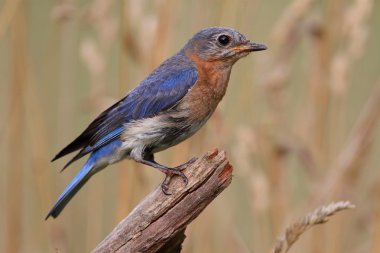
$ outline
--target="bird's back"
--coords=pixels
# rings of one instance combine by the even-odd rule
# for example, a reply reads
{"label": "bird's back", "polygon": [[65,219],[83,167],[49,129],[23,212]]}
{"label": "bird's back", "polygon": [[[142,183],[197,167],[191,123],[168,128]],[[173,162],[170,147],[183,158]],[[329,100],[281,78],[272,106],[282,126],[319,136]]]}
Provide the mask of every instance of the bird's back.
{"label": "bird's back", "polygon": [[130,122],[153,117],[171,108],[179,102],[188,92],[196,82],[198,76],[197,71],[192,61],[184,54],[183,49],[175,55],[165,61],[158,67],[145,79],[122,99],[101,114],[72,142],[54,157],[53,161],[76,150],[81,149],[79,153],[75,156],[66,164],[65,168],[73,162],[79,159],[85,155],[100,148],[117,139],[119,139],[125,130],[125,125]]}

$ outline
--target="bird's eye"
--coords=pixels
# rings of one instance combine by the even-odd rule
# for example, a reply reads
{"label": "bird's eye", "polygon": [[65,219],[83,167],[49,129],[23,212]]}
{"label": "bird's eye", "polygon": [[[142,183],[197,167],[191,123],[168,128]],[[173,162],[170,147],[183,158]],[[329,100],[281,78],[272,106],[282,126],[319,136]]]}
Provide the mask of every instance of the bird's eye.
{"label": "bird's eye", "polygon": [[219,43],[223,46],[225,46],[229,44],[231,39],[229,36],[225,35],[220,35],[217,39]]}

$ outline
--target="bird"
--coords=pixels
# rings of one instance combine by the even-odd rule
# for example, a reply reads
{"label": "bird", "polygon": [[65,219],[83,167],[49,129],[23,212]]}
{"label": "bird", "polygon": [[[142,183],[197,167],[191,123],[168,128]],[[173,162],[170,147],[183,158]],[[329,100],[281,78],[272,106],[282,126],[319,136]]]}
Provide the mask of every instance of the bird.
{"label": "bird", "polygon": [[57,217],[73,197],[92,176],[109,165],[116,163],[124,159],[131,159],[139,163],[151,166],[167,175],[161,185],[162,192],[167,195],[171,178],[176,175],[181,177],[186,185],[187,178],[183,171],[186,166],[194,161],[194,158],[183,164],[176,167],[168,167],[155,161],[154,154],[171,147],[189,138],[203,126],[213,113],[225,94],[229,80],[232,67],[237,61],[254,51],[266,50],[267,46],[252,41],[235,29],[223,27],[207,27],[194,34],[183,47],[174,55],[166,60],[124,97],[96,117],[80,135],[64,148],[53,158],[52,162],[75,151],[79,151],[72,159],[68,161],[62,170],[85,155],[90,154],[88,159],[81,169],[57,200],[45,219]]}

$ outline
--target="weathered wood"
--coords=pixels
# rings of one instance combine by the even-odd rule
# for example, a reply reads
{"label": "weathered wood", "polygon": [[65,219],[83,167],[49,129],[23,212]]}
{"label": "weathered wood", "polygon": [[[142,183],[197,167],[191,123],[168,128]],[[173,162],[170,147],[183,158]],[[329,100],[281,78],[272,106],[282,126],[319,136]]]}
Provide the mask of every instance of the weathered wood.
{"label": "weathered wood", "polygon": [[117,225],[114,229],[94,250],[95,253],[124,252],[163,252],[167,253],[180,252],[182,243],[185,238],[184,232],[187,225],[197,217],[212,200],[230,184],[232,177],[232,167],[228,162],[224,151],[212,150],[188,166],[184,171],[190,181],[185,188],[181,177],[175,177],[170,184],[169,191],[173,194],[168,196],[163,194],[160,187],[158,187],[141,201],[129,215]]}

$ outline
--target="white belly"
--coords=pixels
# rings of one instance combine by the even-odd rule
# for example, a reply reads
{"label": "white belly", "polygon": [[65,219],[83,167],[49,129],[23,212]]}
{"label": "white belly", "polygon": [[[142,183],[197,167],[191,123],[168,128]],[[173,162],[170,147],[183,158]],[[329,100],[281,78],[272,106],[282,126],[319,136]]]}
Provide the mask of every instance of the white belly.
{"label": "white belly", "polygon": [[122,148],[125,150],[141,149],[146,147],[150,148],[154,152],[162,151],[183,141],[191,136],[201,128],[208,119],[209,116],[201,121],[191,122],[186,120],[180,121],[178,119],[174,121],[166,115],[158,115],[158,116],[146,119],[139,120],[128,123],[125,126],[125,130],[122,135],[122,142],[123,140]]}

